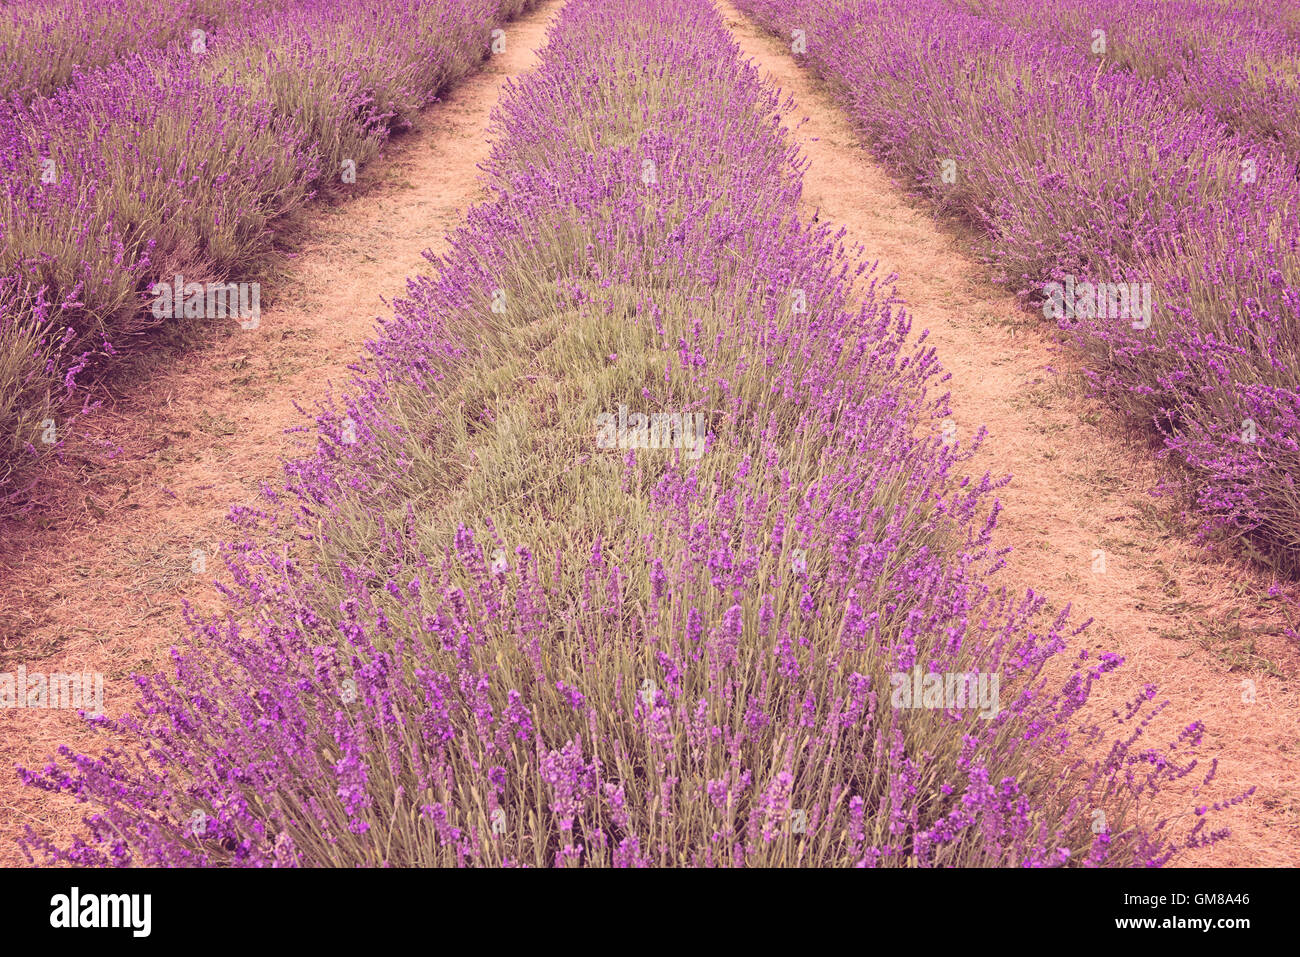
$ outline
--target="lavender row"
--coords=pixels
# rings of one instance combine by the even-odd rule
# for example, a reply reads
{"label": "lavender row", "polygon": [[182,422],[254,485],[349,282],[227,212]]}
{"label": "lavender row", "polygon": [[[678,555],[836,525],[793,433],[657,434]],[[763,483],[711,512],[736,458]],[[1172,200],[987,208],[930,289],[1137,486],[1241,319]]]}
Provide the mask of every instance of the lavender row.
{"label": "lavender row", "polygon": [[192,45],[198,35],[213,34],[221,25],[283,9],[295,0],[179,0],[162,4],[149,0],[24,0],[0,8],[0,57],[6,68],[0,79],[0,102],[16,98],[24,100],[51,94],[77,74],[106,66],[134,52],[148,49]]}
{"label": "lavender row", "polygon": [[878,155],[939,207],[981,227],[1004,280],[1065,329],[1088,361],[1094,387],[1116,408],[1163,439],[1164,452],[1189,468],[1187,487],[1203,513],[1203,532],[1293,573],[1300,565],[1300,441],[1300,182],[1284,146],[1226,126],[1210,112],[1190,109],[1158,78],[1101,68],[1088,42],[1065,42],[968,13],[943,0],[795,4],[789,0],[744,0],[741,6],[787,37],[798,31],[808,64],[832,79]]}
{"label": "lavender row", "polygon": [[1207,3],[1202,0],[1090,0],[1084,4],[1062,0],[954,0],[978,15],[1011,25],[1018,31],[1087,49],[1101,65],[1156,79],[1165,91],[1189,110],[1205,111],[1230,126],[1268,142],[1280,143],[1295,162],[1300,162],[1300,13],[1269,5]]}
{"label": "lavender row", "polygon": [[99,757],[69,750],[27,782],[92,803],[86,836],[61,849],[31,834],[26,846],[49,861],[162,865],[735,866],[1158,865],[1219,838],[1201,806],[1177,829],[1146,810],[1170,783],[1209,785],[1216,769],[1198,766],[1199,721],[1169,733],[1169,747],[1146,747],[1163,707],[1150,686],[1100,728],[1084,716],[1092,686],[1122,662],[1086,651],[1067,661],[1068,612],[1048,616],[1041,596],[997,589],[996,478],[959,479],[982,435],[957,436],[949,426],[942,371],[886,285],[830,228],[799,219],[803,160],[781,120],[785,107],[740,53],[707,0],[570,0],[553,26],[539,70],[505,92],[486,169],[491,190],[372,341],[349,393],[319,414],[319,444],[258,507],[233,512],[243,538],[226,547],[228,615],[193,622],[170,676],[141,677],[139,714],[97,721],[113,745]]}

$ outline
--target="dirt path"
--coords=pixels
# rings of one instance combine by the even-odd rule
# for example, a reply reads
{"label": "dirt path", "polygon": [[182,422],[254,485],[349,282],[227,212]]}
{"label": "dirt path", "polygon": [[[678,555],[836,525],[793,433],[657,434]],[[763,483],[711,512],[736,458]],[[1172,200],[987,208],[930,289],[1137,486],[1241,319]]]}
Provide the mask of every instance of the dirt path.
{"label": "dirt path", "polygon": [[1007,581],[1032,586],[1061,605],[1071,601],[1079,619],[1097,618],[1079,641],[1123,654],[1127,660],[1101,703],[1106,709],[1151,681],[1172,704],[1152,730],[1151,744],[1172,740],[1183,725],[1199,717],[1208,727],[1202,754],[1220,759],[1218,777],[1201,795],[1171,795],[1171,809],[1210,803],[1257,785],[1255,795],[1216,818],[1215,827],[1230,826],[1234,836],[1194,859],[1204,865],[1272,866],[1300,864],[1300,690],[1297,648],[1283,635],[1288,600],[1268,597],[1270,581],[1229,562],[1214,561],[1190,542],[1171,504],[1150,495],[1159,478],[1149,448],[1124,439],[1122,427],[1106,420],[1099,406],[1084,397],[1077,365],[1056,344],[1051,327],[1019,308],[966,253],[957,231],[937,224],[928,210],[907,198],[866,151],[847,119],[812,73],[797,67],[787,44],[760,31],[727,2],[717,3],[745,54],[799,105],[788,121],[809,118],[796,135],[812,163],[805,180],[804,201],[880,261],[880,274],[896,272],[917,332],[926,328],[951,378],[952,399],[959,438],[987,425],[990,437],[976,464],[979,471],[1015,477],[1000,497],[1007,506],[1000,520],[1001,541],[1013,546]]}
{"label": "dirt path", "polygon": [[[310,410],[331,384],[342,386],[377,317],[391,312],[385,301],[404,294],[406,277],[425,271],[424,249],[445,250],[444,234],[482,194],[477,167],[489,153],[485,132],[503,82],[534,67],[547,26],[562,5],[553,1],[505,26],[507,47],[423,114],[421,127],[391,142],[384,158],[357,172],[358,196],[311,211],[302,226],[306,237],[274,283],[275,303],[263,309],[259,328],[246,332],[236,323],[206,346],[184,355],[94,418],[94,426],[108,444],[124,448],[61,513],[0,528],[0,672],[103,673],[105,710],[116,715],[136,701],[130,674],[157,670],[183,626],[180,609],[185,599],[201,608],[216,607],[210,581],[220,574],[217,545],[227,535],[229,507],[254,502],[259,483],[278,479],[281,463],[300,440],[284,430],[311,423],[294,406]],[[79,824],[82,811],[69,801],[20,786],[13,765],[40,767],[60,743],[93,750],[95,743],[72,710],[0,709],[0,866],[26,862],[12,839],[29,823],[43,834],[64,837]]]}

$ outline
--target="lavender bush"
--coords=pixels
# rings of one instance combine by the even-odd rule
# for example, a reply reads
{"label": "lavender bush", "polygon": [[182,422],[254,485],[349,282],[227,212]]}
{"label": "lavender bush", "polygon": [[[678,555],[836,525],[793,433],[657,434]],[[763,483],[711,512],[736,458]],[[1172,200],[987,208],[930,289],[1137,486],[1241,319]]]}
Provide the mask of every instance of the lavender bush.
{"label": "lavender bush", "polygon": [[[192,622],[172,675],[141,678],[139,714],[97,721],[108,741],[99,757],[71,752],[25,780],[93,804],[86,835],[60,849],[32,834],[25,845],[43,860],[135,865],[1159,865],[1216,839],[1201,806],[1177,821],[1151,818],[1150,801],[1165,785],[1212,781],[1193,755],[1202,727],[1191,723],[1165,748],[1138,743],[1162,708],[1150,687],[1101,729],[1082,714],[1094,682],[1121,664],[1112,654],[1058,660],[1073,626],[1036,596],[996,589],[996,481],[957,478],[982,436],[952,438],[940,369],[883,282],[831,230],[798,219],[803,162],[781,120],[783,105],[745,62],[707,0],[677,2],[570,0],[553,26],[540,70],[506,91],[486,172],[492,189],[372,341],[350,392],[319,415],[320,444],[258,508],[234,512],[244,538],[226,547],[228,616]],[[997,701],[949,700],[940,686],[956,674],[996,683]],[[655,433],[632,416],[676,414],[704,430]]]}
{"label": "lavender bush", "polygon": [[[1204,531],[1241,542],[1243,549],[1287,572],[1300,569],[1300,443],[1300,187],[1292,148],[1244,122],[1234,130],[1213,104],[1197,110],[1174,87],[1187,81],[1108,66],[1092,47],[1114,52],[1091,31],[1019,30],[1024,22],[1046,20],[1055,5],[1025,1],[1025,15],[1006,22],[975,15],[945,0],[828,0],[811,4],[777,0],[742,0],[741,7],[782,34],[805,30],[808,64],[830,79],[882,158],[946,211],[977,225],[988,237],[986,252],[1011,286],[1039,304],[1049,283],[1075,280],[1151,287],[1152,316],[1121,315],[1111,307],[1054,315],[1086,357],[1097,393],[1162,439],[1165,452],[1190,468],[1188,485],[1205,514]],[[1253,21],[1239,31],[1252,36],[1264,27]],[[1295,44],[1278,29],[1274,47]],[[1001,0],[993,6],[1003,14],[1014,6]]]}

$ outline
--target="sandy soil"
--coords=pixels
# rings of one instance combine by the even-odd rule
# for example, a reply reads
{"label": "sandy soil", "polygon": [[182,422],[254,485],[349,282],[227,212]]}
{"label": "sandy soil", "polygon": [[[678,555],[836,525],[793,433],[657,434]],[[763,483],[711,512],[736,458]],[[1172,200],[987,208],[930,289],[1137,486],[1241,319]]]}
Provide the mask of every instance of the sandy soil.
{"label": "sandy soil", "polygon": [[[559,4],[551,2],[506,26],[507,46],[423,114],[420,127],[391,141],[384,157],[358,171],[355,196],[317,207],[294,230],[303,237],[279,265],[256,330],[217,329],[204,346],[179,356],[146,381],[129,387],[86,425],[95,439],[124,450],[103,468],[70,478],[56,510],[0,527],[0,671],[103,673],[106,712],[118,715],[136,700],[130,675],[165,667],[166,651],[183,627],[180,604],[187,600],[201,609],[217,607],[210,582],[222,572],[217,554],[230,506],[254,503],[259,483],[277,480],[281,463],[302,439],[285,431],[311,423],[296,407],[311,411],[331,385],[343,386],[378,317],[389,313],[387,302],[404,294],[406,278],[427,269],[422,250],[444,251],[444,233],[459,223],[462,211],[483,195],[477,165],[487,159],[487,123],[504,81],[530,70]],[[62,841],[78,825],[83,808],[20,785],[13,766],[41,767],[59,743],[93,751],[98,745],[72,710],[0,709],[0,865],[26,863],[13,839],[28,825]]]}
{"label": "sandy soil", "polygon": [[[1231,826],[1233,837],[1184,861],[1189,865],[1295,866],[1300,860],[1300,656],[1282,626],[1300,621],[1295,605],[1267,595],[1271,581],[1228,557],[1216,561],[1192,541],[1175,505],[1150,493],[1160,478],[1150,447],[1132,439],[1084,394],[1077,364],[1058,344],[1052,326],[1017,306],[1015,298],[991,284],[987,271],[971,258],[959,229],[938,224],[925,206],[908,198],[870,154],[816,76],[795,64],[788,43],[760,31],[728,2],[717,3],[745,54],[798,104],[786,122],[808,118],[796,135],[811,161],[803,196],[810,211],[849,230],[846,238],[880,261],[880,274],[894,273],[917,331],[927,328],[950,379],[958,439],[987,426],[990,435],[977,460],[978,471],[1015,477],[1000,496],[1006,507],[1000,520],[1001,543],[1013,546],[1006,581],[1046,593],[1058,608],[1071,602],[1079,620],[1097,619],[1078,640],[1089,647],[1121,653],[1128,661],[1098,699],[1103,713],[1150,681],[1172,704],[1152,728],[1151,745],[1172,740],[1182,726],[1199,717],[1208,726],[1201,754],[1220,760],[1218,776],[1199,796],[1187,790],[1162,803],[1161,811],[1181,810],[1258,788],[1245,802],[1214,818],[1214,827]],[[1104,571],[1096,571],[1098,553],[1104,553]]]}

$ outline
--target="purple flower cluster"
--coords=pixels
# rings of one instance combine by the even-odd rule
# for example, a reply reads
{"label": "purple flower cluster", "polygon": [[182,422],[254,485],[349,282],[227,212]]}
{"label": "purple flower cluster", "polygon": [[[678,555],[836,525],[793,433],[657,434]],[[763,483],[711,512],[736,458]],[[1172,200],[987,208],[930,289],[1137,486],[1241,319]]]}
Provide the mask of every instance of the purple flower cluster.
{"label": "purple flower cluster", "polygon": [[[1110,654],[1062,662],[1069,613],[1045,617],[1043,597],[997,589],[996,480],[961,478],[974,444],[945,440],[941,369],[885,286],[828,229],[799,219],[802,160],[781,120],[784,106],[741,55],[708,0],[570,0],[555,23],[539,70],[506,90],[486,171],[491,190],[372,342],[349,395],[319,416],[320,444],[257,509],[234,513],[245,536],[226,548],[228,616],[192,624],[170,676],[139,677],[140,713],[100,722],[110,742],[100,757],[72,753],[24,779],[93,804],[87,834],[61,849],[31,833],[25,846],[52,862],[151,865],[747,866],[1154,865],[1221,837],[1199,817],[1181,833],[1148,813],[1164,785],[1197,774],[1197,732],[1148,748],[1161,707],[1144,696],[1102,730],[1084,712],[1093,684],[1122,663]],[[702,458],[649,448],[597,454],[591,425],[601,410],[630,403],[707,413],[709,440]],[[899,708],[890,677],[916,667],[930,676],[977,673],[998,678],[1000,705],[983,714],[959,704]],[[505,464],[539,434],[567,465]]]}
{"label": "purple flower cluster", "polygon": [[1011,287],[1037,302],[1050,284],[1067,280],[1151,291],[1151,316],[1095,306],[1055,317],[1084,355],[1096,393],[1162,439],[1165,453],[1188,468],[1187,487],[1206,516],[1203,529],[1293,573],[1300,565],[1300,308],[1300,46],[1294,21],[1268,3],[1232,4],[1138,0],[907,0],[741,0],[740,7],[785,36],[803,30],[803,61],[831,79],[878,154],[941,209],[976,224],[988,235],[986,252]]}

